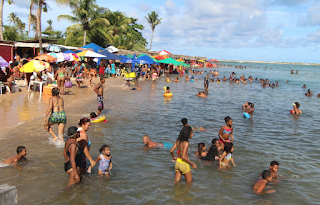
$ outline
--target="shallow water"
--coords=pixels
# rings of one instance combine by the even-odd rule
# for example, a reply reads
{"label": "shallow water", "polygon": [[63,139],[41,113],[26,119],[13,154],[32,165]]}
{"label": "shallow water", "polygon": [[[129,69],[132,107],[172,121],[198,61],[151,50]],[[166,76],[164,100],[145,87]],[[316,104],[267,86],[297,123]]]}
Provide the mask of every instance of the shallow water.
{"label": "shallow water", "polygon": [[[225,204],[317,204],[320,199],[318,192],[320,172],[319,127],[319,98],[308,98],[303,95],[307,90],[301,88],[304,83],[315,93],[319,93],[319,82],[317,78],[320,74],[319,67],[314,66],[246,64],[246,69],[224,67],[219,69],[221,78],[229,76],[233,70],[238,76],[243,74],[259,78],[267,78],[272,82],[279,81],[280,88],[262,88],[258,82],[243,84],[230,84],[221,80],[220,84],[209,82],[209,99],[202,99],[195,96],[197,92],[202,90],[204,74],[197,76],[198,81],[194,82],[166,83],[163,77],[154,85],[150,81],[140,82],[142,91],[129,91],[117,89],[109,89],[105,91],[105,112],[108,122],[92,124],[89,134],[92,144],[90,152],[94,159],[99,155],[98,150],[103,143],[110,144],[113,164],[112,176],[108,178],[97,178],[97,165],[80,184],[68,189],[63,188],[67,185],[68,176],[64,171],[63,148],[50,143],[49,136],[42,127],[42,116],[17,126],[1,138],[1,160],[14,154],[16,147],[20,145],[26,146],[30,163],[23,166],[23,171],[10,166],[1,168],[0,184],[9,183],[18,187],[18,204],[100,204],[105,203],[144,204],[210,204],[214,203]],[[160,149],[144,150],[142,140],[143,135],[148,134],[153,141],[160,142],[174,143],[182,127],[180,121],[184,117],[188,118],[190,125],[205,127],[209,132],[196,132],[190,141],[189,158],[197,163],[198,169],[192,171],[194,181],[192,186],[187,186],[184,180],[174,186],[174,166],[168,149]],[[198,142],[205,142],[208,148],[212,139],[217,137],[220,127],[225,124],[223,118],[228,115],[234,119],[234,159],[237,167],[219,171],[216,163],[205,163],[194,156]],[[261,172],[266,169],[272,159],[280,162],[279,174],[287,177],[278,184],[271,184],[271,188],[277,190],[274,194],[259,196],[252,194],[251,188]],[[76,125],[78,120],[89,113],[96,110],[96,103],[93,96],[93,101],[80,108],[74,109],[67,113],[68,121],[67,126]],[[255,103],[255,111],[252,119],[243,119],[241,106],[246,100]],[[289,115],[293,102],[297,101],[300,103],[303,114],[299,116]],[[173,95],[172,99],[163,98],[163,86],[170,86]],[[291,69],[299,71],[299,75],[290,75]],[[265,70],[260,67],[269,67]]]}

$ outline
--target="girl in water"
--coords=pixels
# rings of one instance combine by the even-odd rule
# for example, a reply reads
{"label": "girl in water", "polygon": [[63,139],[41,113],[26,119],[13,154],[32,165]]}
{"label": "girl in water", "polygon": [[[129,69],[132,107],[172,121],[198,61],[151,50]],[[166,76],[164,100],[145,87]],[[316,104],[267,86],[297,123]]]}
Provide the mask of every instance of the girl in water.
{"label": "girl in water", "polygon": [[249,103],[249,104],[243,115],[244,115],[245,118],[252,118],[252,117],[254,110],[254,104],[253,103]]}
{"label": "girl in water", "polygon": [[80,136],[81,137],[77,138],[77,141],[80,145],[83,150],[84,154],[82,161],[82,163],[80,167],[80,171],[83,176],[86,172],[86,158],[88,158],[90,162],[90,163],[93,167],[96,163],[92,158],[89,152],[91,142],[87,135],[86,130],[87,132],[90,128],[91,120],[87,118],[82,118],[78,124],[81,127],[78,127],[78,131],[80,132]]}
{"label": "girl in water", "polygon": [[196,151],[196,155],[200,157],[206,157],[207,156],[207,152],[205,152],[206,148],[206,147],[205,143],[199,143],[198,146],[198,150]]}
{"label": "girl in water", "polygon": [[[95,161],[96,164],[99,160],[100,162],[100,163],[98,171],[98,175],[101,176],[106,175],[104,176],[109,176],[109,172],[111,171],[113,165],[111,160],[112,156],[110,153],[110,146],[105,144],[104,146],[103,144],[99,150],[101,154],[98,157]],[[88,169],[88,173],[91,173],[91,170],[93,166],[92,164]]]}
{"label": "girl in water", "polygon": [[64,95],[64,91],[65,81],[68,76],[68,72],[66,71],[65,66],[64,64],[60,64],[58,69],[55,75],[55,79],[57,80],[57,84],[60,90],[61,90],[61,94]]}
{"label": "girl in water", "polygon": [[[184,175],[187,182],[187,183],[191,183],[192,181],[192,175],[190,167],[191,164],[192,168],[197,169],[197,165],[190,161],[188,157],[188,152],[189,144],[188,140],[192,138],[193,136],[193,132],[191,127],[189,126],[184,126],[180,132],[180,133],[175,143],[171,149],[170,152],[172,156],[172,161],[176,161],[175,166],[175,182],[179,182],[181,179],[182,175]],[[177,158],[175,157],[174,152],[175,149],[177,149]]]}
{"label": "girl in water", "polygon": [[224,151],[219,160],[219,168],[224,168],[222,167],[230,166],[230,164],[229,166],[230,160],[235,168],[236,166],[232,157],[232,152],[234,151],[233,144],[234,143],[226,143],[225,146]]}
{"label": "girl in water", "polygon": [[300,108],[300,104],[297,102],[291,104],[293,104],[293,110],[289,111],[293,114],[300,114],[303,112],[298,108]]}
{"label": "girl in water", "polygon": [[[53,88],[52,91],[52,96],[49,100],[49,106],[45,115],[44,120],[44,126],[47,131],[53,136],[53,141],[56,141],[59,137],[59,140],[63,141],[63,135],[65,126],[67,121],[66,116],[64,109],[64,100],[59,95],[59,89],[57,88]],[[58,124],[58,137],[56,136],[51,127],[51,126],[55,124]]]}
{"label": "girl in water", "polygon": [[[219,140],[221,144],[221,148],[224,149],[224,144],[229,142],[233,142],[233,125],[232,127],[233,122],[232,118],[231,118],[228,116],[224,119],[226,123],[226,125],[222,126],[219,133]],[[231,137],[231,140],[228,138]]]}

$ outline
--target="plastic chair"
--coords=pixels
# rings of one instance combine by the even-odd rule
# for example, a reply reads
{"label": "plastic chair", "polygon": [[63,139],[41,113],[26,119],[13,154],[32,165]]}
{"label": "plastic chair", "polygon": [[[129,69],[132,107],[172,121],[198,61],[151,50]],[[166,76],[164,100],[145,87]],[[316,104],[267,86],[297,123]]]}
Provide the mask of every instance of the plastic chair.
{"label": "plastic chair", "polygon": [[121,76],[121,72],[120,69],[116,69],[116,77],[119,76]]}

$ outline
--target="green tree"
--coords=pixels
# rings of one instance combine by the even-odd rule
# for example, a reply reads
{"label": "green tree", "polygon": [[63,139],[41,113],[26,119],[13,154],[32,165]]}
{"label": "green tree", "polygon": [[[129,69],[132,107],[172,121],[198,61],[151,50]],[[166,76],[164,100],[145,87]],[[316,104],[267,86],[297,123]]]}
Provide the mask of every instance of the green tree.
{"label": "green tree", "polygon": [[10,26],[4,25],[4,31],[3,35],[4,39],[2,40],[14,41],[18,40],[19,36],[18,32],[16,27],[12,26]]}
{"label": "green tree", "polygon": [[62,15],[58,16],[58,21],[61,20],[67,20],[73,23],[79,23],[75,25],[77,25],[70,29],[72,31],[80,26],[83,32],[83,47],[86,43],[87,39],[87,33],[92,29],[94,25],[101,24],[108,25],[109,22],[104,18],[101,18],[101,14],[106,13],[108,10],[95,4],[96,0],[80,0],[78,1],[71,1],[70,0],[69,5],[72,10],[72,12],[73,16],[67,15]]}
{"label": "green tree", "polygon": [[155,11],[152,11],[149,15],[148,13],[148,17],[145,16],[145,17],[147,20],[150,26],[151,26],[152,32],[150,47],[150,51],[152,47],[152,41],[155,28],[157,25],[161,24],[161,22],[162,18],[159,18],[158,12],[157,14]]}
{"label": "green tree", "polygon": [[[0,40],[3,40],[4,39],[3,34],[3,11],[4,1],[6,0],[1,0],[0,3]],[[11,6],[12,3],[15,3],[11,0],[8,0],[8,2]]]}
{"label": "green tree", "polygon": [[15,24],[17,19],[17,17],[16,13],[11,12],[8,16],[9,25],[11,25],[11,23]]}

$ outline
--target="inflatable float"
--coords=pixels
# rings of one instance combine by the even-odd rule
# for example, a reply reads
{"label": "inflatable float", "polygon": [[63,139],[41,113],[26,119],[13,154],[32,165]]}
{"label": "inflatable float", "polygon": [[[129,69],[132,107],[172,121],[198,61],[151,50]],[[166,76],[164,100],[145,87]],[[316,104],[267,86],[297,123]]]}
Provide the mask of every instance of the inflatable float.
{"label": "inflatable float", "polygon": [[165,93],[163,94],[165,98],[166,97],[172,97],[174,95],[170,92],[171,93],[166,93],[166,87],[164,87]]}
{"label": "inflatable float", "polygon": [[106,117],[104,116],[99,116],[101,117],[93,118],[95,119],[90,121],[94,123],[101,122],[105,121]]}

